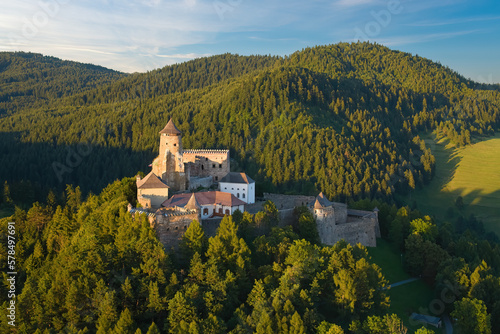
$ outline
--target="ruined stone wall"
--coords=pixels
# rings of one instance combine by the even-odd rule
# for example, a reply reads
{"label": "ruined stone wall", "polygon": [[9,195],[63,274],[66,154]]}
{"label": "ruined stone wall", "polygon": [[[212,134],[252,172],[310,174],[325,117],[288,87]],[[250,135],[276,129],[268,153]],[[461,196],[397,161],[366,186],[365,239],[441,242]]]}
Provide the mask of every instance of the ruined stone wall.
{"label": "ruined stone wall", "polygon": [[189,180],[189,190],[194,190],[200,187],[206,188],[210,188],[211,187],[213,183],[213,179],[210,175],[206,177],[191,177]]}
{"label": "ruined stone wall", "polygon": [[[143,207],[154,208],[159,208],[164,201],[168,199],[168,188],[147,188],[145,189],[138,189],[138,193],[137,197],[139,201]],[[148,202],[147,206],[142,203],[146,203]]]}
{"label": "ruined stone wall", "polygon": [[188,227],[193,220],[201,221],[198,213],[193,212],[191,213],[187,213],[167,214],[169,215],[161,214],[157,214],[154,222],[151,227],[154,228],[160,241],[164,245],[167,247],[172,247],[176,248],[178,245]]}
{"label": "ruined stone wall", "polygon": [[150,198],[139,196],[137,198],[138,203],[140,204],[142,208],[150,208],[152,207],[152,203]]}
{"label": "ruined stone wall", "polygon": [[214,183],[219,183],[217,182],[230,172],[230,163],[229,150],[184,150],[183,157],[184,162],[189,164],[190,175],[193,177],[204,177],[211,176]]}
{"label": "ruined stone wall", "polygon": [[315,200],[315,196],[293,195],[286,195],[278,194],[264,193],[264,198],[267,202],[267,200],[271,200],[276,206],[278,210],[287,209],[292,209],[300,206],[307,205]]}

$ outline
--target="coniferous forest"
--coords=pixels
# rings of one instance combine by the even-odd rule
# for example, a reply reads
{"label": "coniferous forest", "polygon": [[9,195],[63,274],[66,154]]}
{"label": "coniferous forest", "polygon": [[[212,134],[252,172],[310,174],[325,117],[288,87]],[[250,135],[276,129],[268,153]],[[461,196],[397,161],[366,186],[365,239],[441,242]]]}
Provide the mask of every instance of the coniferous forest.
{"label": "coniferous forest", "polygon": [[394,192],[404,193],[427,182],[433,175],[434,157],[418,134],[434,129],[459,145],[469,145],[473,136],[489,136],[499,128],[499,86],[480,85],[467,80],[451,70],[428,60],[369,43],[357,43],[317,47],[303,50],[285,58],[262,56],[243,57],[229,54],[199,59],[142,74],[125,75],[94,66],[61,61],[57,59],[22,53],[1,53],[0,142],[0,181],[31,184],[16,184],[11,195],[27,202],[44,199],[49,188],[62,192],[67,184],[79,185],[84,193],[97,193],[113,180],[135,174],[139,170],[146,172],[158,149],[158,134],[171,116],[182,132],[185,148],[230,148],[234,166],[241,166],[261,184],[260,191],[273,191],[315,194],[321,190],[330,198],[337,200],[368,198],[391,199]]}
{"label": "coniferous forest", "polygon": [[[461,147],[496,133],[500,126],[500,86],[478,84],[430,60],[369,43],[338,44],[305,49],[286,57],[222,55],[198,59],[145,73],[124,74],[93,65],[71,62],[29,53],[0,53],[0,207],[8,207],[15,213],[0,224],[2,240],[7,239],[9,220],[16,223],[18,333],[406,333],[401,318],[386,311],[391,302],[385,289],[389,283],[363,246],[351,246],[341,241],[331,248],[320,244],[313,217],[303,207],[295,210],[296,225],[278,228],[279,214],[271,201],[258,214],[240,213],[224,218],[215,236],[208,238],[197,221],[190,224],[178,250],[164,249],[144,216],[127,214],[127,203],[135,204],[135,173],[146,172],[158,149],[158,133],[171,117],[182,132],[184,148],[230,148],[233,169],[243,170],[257,181],[258,191],[315,195],[321,190],[332,200],[350,203],[355,208],[371,210],[378,206],[382,237],[405,256],[404,269],[413,276],[421,277],[435,289],[436,297],[452,290],[453,301],[444,305],[459,333],[495,333],[500,331],[500,252],[497,236],[487,233],[474,217],[464,218],[454,224],[433,221],[428,215],[397,204],[395,196],[426,185],[435,175],[435,158],[421,135],[432,131]],[[7,248],[0,249],[3,280],[7,279]],[[2,312],[6,312],[8,285],[0,285]],[[10,330],[5,314],[0,322],[3,332]],[[424,327],[416,333],[433,333]]]}

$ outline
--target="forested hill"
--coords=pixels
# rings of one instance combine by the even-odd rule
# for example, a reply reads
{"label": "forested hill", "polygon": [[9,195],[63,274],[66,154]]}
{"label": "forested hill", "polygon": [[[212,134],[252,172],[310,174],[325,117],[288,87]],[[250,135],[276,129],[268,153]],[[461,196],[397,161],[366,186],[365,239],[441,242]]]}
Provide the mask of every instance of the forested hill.
{"label": "forested hill", "polygon": [[202,58],[187,62],[166,67],[145,73],[138,73],[107,85],[98,87],[91,91],[75,95],[70,101],[74,104],[89,105],[95,103],[106,103],[122,101],[132,99],[142,99],[155,98],[163,95],[182,92],[192,89],[202,88],[229,79],[241,76],[247,73],[273,66],[279,59],[278,57],[264,56],[249,56],[245,57],[231,54],[224,54],[217,56]]}
{"label": "forested hill", "polygon": [[53,101],[61,97],[71,95],[107,84],[127,75],[99,66],[68,61],[63,61],[57,58],[44,56],[40,54],[20,52],[0,52],[0,114],[7,113],[11,114],[18,110],[22,111],[31,106],[49,101]]}
{"label": "forested hill", "polygon": [[[261,186],[259,190],[308,193],[323,191],[331,198],[338,200],[367,197],[390,199],[395,192],[403,192],[424,185],[433,175],[434,158],[418,135],[423,132],[434,130],[461,145],[467,145],[476,137],[489,136],[499,129],[500,121],[500,95],[497,86],[479,85],[466,79],[449,69],[426,59],[368,43],[341,44],[304,49],[285,58],[264,56],[245,57],[228,54],[199,59],[150,72],[125,76],[110,72],[106,80],[92,88],[85,86],[45,99],[33,95],[35,104],[14,98],[18,111],[0,118],[0,181],[6,180],[10,183],[28,180],[42,187],[64,188],[65,183],[80,185],[83,191],[97,192],[114,179],[133,175],[139,170],[146,171],[158,148],[158,133],[171,116],[183,133],[184,148],[230,148],[234,167],[245,169]],[[37,194],[28,192],[22,187],[11,187],[12,192],[23,188],[21,196],[36,198]]]}

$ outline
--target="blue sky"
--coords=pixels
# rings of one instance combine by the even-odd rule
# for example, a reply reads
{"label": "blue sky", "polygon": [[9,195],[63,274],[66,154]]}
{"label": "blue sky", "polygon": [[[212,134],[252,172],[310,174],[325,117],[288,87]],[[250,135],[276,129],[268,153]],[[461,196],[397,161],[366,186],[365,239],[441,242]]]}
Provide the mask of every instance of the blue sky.
{"label": "blue sky", "polygon": [[40,0],[36,1],[5,1],[0,12],[0,51],[31,51],[66,59],[96,64],[126,72],[142,72],[199,57],[223,53],[286,55],[310,46],[350,42],[358,39],[375,41],[391,48],[417,54],[441,63],[474,80],[489,83],[500,82],[500,2],[491,0],[466,1],[444,0],[330,0],[289,1],[267,0],[181,0],[177,1],[155,0]]}

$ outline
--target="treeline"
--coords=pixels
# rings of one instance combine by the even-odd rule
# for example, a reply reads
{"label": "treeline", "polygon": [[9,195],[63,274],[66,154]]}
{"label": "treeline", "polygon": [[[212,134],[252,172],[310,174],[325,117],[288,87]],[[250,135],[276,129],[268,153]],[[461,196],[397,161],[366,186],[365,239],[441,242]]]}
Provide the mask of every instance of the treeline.
{"label": "treeline", "polygon": [[[340,324],[356,333],[393,332],[385,330],[395,323],[402,324],[395,316],[383,315],[390,302],[383,289],[387,282],[376,265],[371,263],[366,248],[341,242],[333,247],[323,247],[317,243],[318,237],[312,214],[298,209],[296,227],[278,228],[278,211],[270,201],[259,214],[240,213],[224,218],[215,236],[207,238],[198,222],[192,221],[177,250],[166,251],[158,240],[145,215],[126,213],[127,202],[134,202],[136,188],[133,177],[109,185],[99,196],[91,195],[84,202],[79,188],[67,187],[64,201],[50,194],[46,204],[35,203],[27,212],[18,208],[10,220],[14,222],[16,231],[17,308],[16,325],[19,332],[38,333],[240,333],[256,332],[261,333],[345,333]],[[2,284],[0,291],[3,313],[7,310],[7,288]],[[1,248],[2,275],[6,273],[6,249]],[[4,313],[0,325],[6,333],[10,329]],[[2,237],[8,232],[5,218],[0,226]]]}
{"label": "treeline", "polygon": [[205,87],[258,70],[274,66],[280,59],[279,57],[265,56],[249,56],[243,57],[231,54],[225,54],[216,56],[202,58],[184,63],[172,65],[145,73],[137,73],[107,85],[103,85],[91,91],[77,95],[67,100],[73,105],[89,105],[99,103],[105,103],[118,102],[133,99],[147,99],[154,98],[164,95],[182,92],[192,89],[196,89]]}
{"label": "treeline", "polygon": [[348,199],[373,198],[391,200],[395,192],[404,193],[422,186],[432,178],[434,171],[434,157],[418,134],[434,130],[465,146],[477,136],[491,135],[499,128],[499,91],[493,86],[482,86],[477,90],[474,84],[442,66],[421,58],[368,43],[341,44],[307,49],[284,58],[262,56],[242,57],[229,54],[200,59],[143,74],[134,74],[99,87],[18,111],[0,119],[1,134],[0,149],[0,181],[11,183],[29,179],[32,183],[63,190],[65,184],[79,185],[84,193],[97,192],[114,179],[133,175],[139,170],[146,171],[158,148],[158,134],[171,116],[183,134],[184,148],[230,148],[235,168],[244,170],[257,180],[258,192],[269,191],[315,194],[322,190],[330,198],[341,201]]}
{"label": "treeline", "polygon": [[23,111],[38,105],[44,105],[60,98],[96,88],[115,81],[127,75],[98,66],[68,61],[63,61],[57,58],[44,56],[35,53],[15,52],[0,52],[0,118],[4,113],[11,114]]}
{"label": "treeline", "polygon": [[393,51],[378,44],[362,43],[341,43],[334,45],[308,48],[291,55],[288,63],[308,68],[317,72],[326,74],[332,77],[339,77],[358,78],[366,84],[373,84],[385,90],[396,88],[421,95],[421,103],[402,106],[408,113],[408,124],[405,124],[405,129],[426,130],[438,130],[440,134],[446,136],[460,146],[470,144],[473,136],[491,135],[498,129],[500,118],[500,90],[498,85],[488,85],[476,83],[467,79],[446,67],[424,58],[397,51]]}

